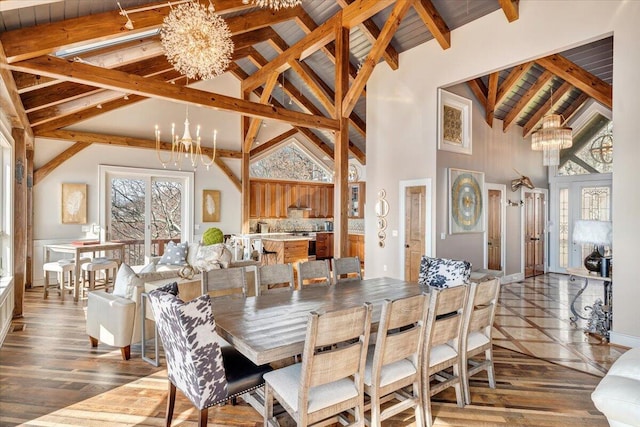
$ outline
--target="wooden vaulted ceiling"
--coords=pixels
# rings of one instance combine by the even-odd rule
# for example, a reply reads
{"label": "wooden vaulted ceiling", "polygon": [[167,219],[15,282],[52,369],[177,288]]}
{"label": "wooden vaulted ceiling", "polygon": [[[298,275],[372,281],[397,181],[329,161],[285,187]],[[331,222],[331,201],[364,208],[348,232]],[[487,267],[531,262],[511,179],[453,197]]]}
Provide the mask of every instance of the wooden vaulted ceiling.
{"label": "wooden vaulted ceiling", "polygon": [[[131,9],[160,6],[131,14],[135,30],[125,29],[126,18],[119,13],[116,1],[80,0],[37,0],[23,3],[5,2],[5,9],[1,9],[0,60],[2,78],[13,106],[14,126],[23,127],[34,136],[75,141],[74,145],[35,173],[35,183],[63,161],[93,143],[155,148],[155,141],[129,135],[107,135],[66,129],[76,123],[149,98],[161,99],[238,113],[250,119],[242,146],[234,150],[219,150],[216,162],[239,188],[241,184],[224,162],[223,158],[242,158],[242,152],[258,153],[299,133],[333,158],[333,132],[340,129],[340,116],[349,119],[349,153],[362,163],[366,162],[366,123],[365,102],[367,81],[378,61],[385,61],[393,70],[401,66],[398,53],[434,37],[444,50],[451,46],[450,30],[501,8],[506,18],[505,24],[518,19],[518,0],[476,0],[472,4],[445,0],[304,0],[302,6],[275,12],[257,8],[240,0],[214,0],[216,11],[225,19],[232,33],[235,46],[234,61],[228,71],[241,80],[244,96],[239,98],[216,94],[186,86],[186,79],[173,69],[164,56],[158,34],[123,42],[122,37],[158,28],[170,10],[166,2],[149,3],[145,0],[121,0],[121,6]],[[514,123],[524,127],[524,137],[534,130],[549,107],[544,95],[553,86],[554,109],[562,108],[566,118],[590,97],[611,108],[611,84],[560,54],[556,54],[467,82],[484,108],[489,125],[496,118],[503,120],[505,130]],[[260,145],[255,144],[261,119],[290,123],[292,129]],[[348,60],[349,83],[337,109],[334,63]],[[350,52],[343,52],[335,39],[339,28],[350,28]],[[102,47],[85,51],[81,47],[101,41]],[[286,95],[291,103],[278,102]],[[62,53],[73,47],[77,53]]]}

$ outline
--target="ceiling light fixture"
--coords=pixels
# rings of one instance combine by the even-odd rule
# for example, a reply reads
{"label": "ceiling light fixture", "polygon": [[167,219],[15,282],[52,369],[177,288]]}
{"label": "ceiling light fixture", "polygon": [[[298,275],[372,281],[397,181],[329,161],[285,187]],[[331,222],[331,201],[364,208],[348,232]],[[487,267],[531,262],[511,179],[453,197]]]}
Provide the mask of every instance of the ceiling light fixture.
{"label": "ceiling light fixture", "polygon": [[[542,128],[532,134],[531,146],[532,150],[539,151],[543,151],[543,166],[559,166],[559,154],[561,149],[572,147],[572,128],[562,126],[563,119],[561,115],[549,113],[543,117]],[[551,105],[549,111],[553,108],[552,90],[550,95]]]}
{"label": "ceiling light fixture", "polygon": [[211,79],[225,72],[230,63],[234,47],[231,37],[231,33],[225,21],[215,13],[210,0],[208,9],[195,0],[181,4],[173,9],[165,19],[160,32],[162,44],[167,58],[176,70],[192,79]]}
{"label": "ceiling light fixture", "polygon": [[182,171],[182,162],[186,157],[195,171],[200,163],[205,166],[207,170],[213,165],[216,156],[217,136],[217,130],[213,129],[213,152],[211,156],[211,160],[207,161],[205,155],[202,154],[200,130],[200,124],[196,129],[196,139],[192,137],[190,132],[189,109],[187,105],[183,136],[180,138],[175,132],[175,123],[172,123],[171,135],[171,155],[167,158],[163,158],[161,151],[161,133],[158,125],[155,125],[156,151],[159,160],[165,169],[168,164],[172,163]]}
{"label": "ceiling light fixture", "polygon": [[302,0],[243,0],[243,4],[249,4],[250,2],[262,8],[270,8],[274,10],[278,10],[282,8],[290,8],[298,6],[302,3]]}

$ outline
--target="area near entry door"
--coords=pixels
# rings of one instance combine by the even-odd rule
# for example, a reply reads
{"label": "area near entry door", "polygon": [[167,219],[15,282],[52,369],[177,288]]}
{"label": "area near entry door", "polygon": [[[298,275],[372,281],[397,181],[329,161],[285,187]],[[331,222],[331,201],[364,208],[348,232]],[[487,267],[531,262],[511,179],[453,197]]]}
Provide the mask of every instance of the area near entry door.
{"label": "area near entry door", "polygon": [[544,193],[535,191],[524,191],[524,258],[525,262],[524,267],[525,278],[534,276],[544,274],[545,270],[545,233],[546,211],[546,198]]}

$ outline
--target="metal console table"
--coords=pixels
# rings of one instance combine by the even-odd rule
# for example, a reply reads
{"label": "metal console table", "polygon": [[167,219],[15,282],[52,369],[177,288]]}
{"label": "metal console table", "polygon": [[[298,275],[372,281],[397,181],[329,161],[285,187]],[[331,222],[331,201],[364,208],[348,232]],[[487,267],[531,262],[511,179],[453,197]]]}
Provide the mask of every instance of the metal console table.
{"label": "metal console table", "polygon": [[[580,279],[584,280],[583,285],[571,302],[570,308],[573,315],[570,319],[573,324],[577,324],[578,318],[589,321],[584,331],[601,336],[605,341],[609,341],[609,335],[612,325],[612,278],[593,274],[583,268],[567,268],[567,273],[570,274],[570,280],[573,281]],[[581,315],[579,311],[574,307],[577,300],[587,288],[590,280],[593,281],[603,282],[604,288],[604,301],[599,298],[595,301],[593,305],[587,305],[582,309],[591,312],[586,316]]]}

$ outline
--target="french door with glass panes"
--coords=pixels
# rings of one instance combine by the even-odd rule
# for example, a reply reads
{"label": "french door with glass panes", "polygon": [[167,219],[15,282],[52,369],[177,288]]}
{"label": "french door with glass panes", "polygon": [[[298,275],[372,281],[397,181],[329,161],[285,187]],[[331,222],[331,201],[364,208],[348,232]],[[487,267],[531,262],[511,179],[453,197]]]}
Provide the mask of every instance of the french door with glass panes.
{"label": "french door with glass panes", "polygon": [[103,166],[101,170],[101,222],[105,240],[125,242],[125,262],[130,265],[144,265],[149,257],[162,255],[166,244],[170,241],[176,242],[189,241],[192,235],[193,174],[188,172],[149,170],[119,167]]}
{"label": "french door with glass panes", "polygon": [[575,221],[583,219],[610,221],[612,217],[612,179],[611,174],[592,174],[590,175],[576,175],[555,177],[551,183],[552,202],[551,200],[553,225],[550,229],[550,271],[557,272],[566,272],[567,267],[582,267],[584,258],[593,250],[593,245],[586,245],[573,243],[572,233]]}

